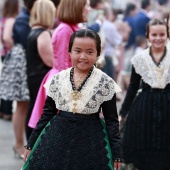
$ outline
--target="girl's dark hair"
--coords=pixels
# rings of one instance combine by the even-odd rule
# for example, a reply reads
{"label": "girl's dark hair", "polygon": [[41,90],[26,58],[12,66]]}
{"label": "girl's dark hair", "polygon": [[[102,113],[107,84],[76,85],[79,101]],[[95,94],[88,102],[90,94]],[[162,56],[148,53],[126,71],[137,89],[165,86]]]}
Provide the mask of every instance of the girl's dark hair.
{"label": "girl's dark hair", "polygon": [[159,25],[164,25],[166,27],[167,33],[167,37],[169,37],[169,30],[168,32],[169,29],[167,23],[165,21],[157,19],[152,19],[154,20],[150,20],[146,27],[146,38],[150,38],[149,37],[150,26]]}
{"label": "girl's dark hair", "polygon": [[68,49],[68,52],[71,52],[72,47],[74,42],[74,40],[76,37],[79,38],[84,37],[88,37],[94,39],[96,43],[97,52],[97,56],[100,56],[101,50],[101,40],[98,34],[95,32],[89,29],[81,29],[75,32],[71,35]]}

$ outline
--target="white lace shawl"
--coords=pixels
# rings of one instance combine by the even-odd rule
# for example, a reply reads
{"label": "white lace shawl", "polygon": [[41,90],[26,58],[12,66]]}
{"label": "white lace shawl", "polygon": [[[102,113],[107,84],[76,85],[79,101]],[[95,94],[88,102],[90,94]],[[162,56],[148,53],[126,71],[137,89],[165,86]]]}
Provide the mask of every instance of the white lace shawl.
{"label": "white lace shawl", "polygon": [[[101,104],[105,101],[111,100],[116,92],[120,92],[121,90],[117,84],[108,76],[100,70],[94,67],[94,68],[91,75],[81,90],[82,95],[81,99],[77,101],[77,113],[85,114],[89,114],[96,113],[99,109]],[[44,86],[46,89],[48,97],[49,96],[55,101],[56,107],[57,109],[65,111],[72,112],[73,105],[74,101],[72,100],[70,95],[72,91],[72,86],[70,80],[70,72],[71,68],[68,69],[63,71],[53,76],[53,78],[47,82]]]}
{"label": "white lace shawl", "polygon": [[168,83],[170,83],[170,52],[167,48],[167,52],[160,64],[159,66],[156,65],[153,60],[149,54],[149,48],[137,55],[134,56],[131,60],[131,62],[134,67],[137,74],[141,75],[143,81],[148,84],[153,88],[158,88],[162,89],[165,88]]}

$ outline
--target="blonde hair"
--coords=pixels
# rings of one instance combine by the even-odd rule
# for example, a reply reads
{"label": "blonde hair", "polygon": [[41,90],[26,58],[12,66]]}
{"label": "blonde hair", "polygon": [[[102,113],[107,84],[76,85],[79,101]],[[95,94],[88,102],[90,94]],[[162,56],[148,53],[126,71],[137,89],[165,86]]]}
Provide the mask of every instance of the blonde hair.
{"label": "blonde hair", "polygon": [[54,21],[56,12],[56,7],[55,7],[53,2],[50,0],[36,0],[31,11],[30,20],[29,24],[32,28],[32,26],[40,25],[45,27],[46,28],[50,28],[54,25]]}
{"label": "blonde hair", "polygon": [[79,23],[84,22],[83,14],[83,10],[86,3],[86,0],[61,0],[59,6],[58,5],[57,15],[59,20],[66,23],[75,24]]}

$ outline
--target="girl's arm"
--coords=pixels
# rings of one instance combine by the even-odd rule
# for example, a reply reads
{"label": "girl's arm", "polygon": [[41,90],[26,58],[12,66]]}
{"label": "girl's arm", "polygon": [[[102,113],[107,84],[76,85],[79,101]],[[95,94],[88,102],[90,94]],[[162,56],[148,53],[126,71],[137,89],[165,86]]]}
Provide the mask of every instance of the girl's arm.
{"label": "girl's arm", "polygon": [[141,77],[140,75],[136,73],[134,67],[132,67],[132,71],[131,75],[130,82],[127,92],[126,96],[122,105],[120,112],[120,116],[124,118],[128,113],[130,109],[136,95],[138,90],[139,90],[140,83]]}
{"label": "girl's arm", "polygon": [[8,18],[5,23],[4,27],[3,36],[3,40],[8,47],[9,48],[11,48],[12,47],[14,42],[13,41],[12,32],[13,34],[13,27],[15,20],[15,18]]}
{"label": "girl's arm", "polygon": [[49,32],[47,31],[43,31],[39,36],[37,40],[38,51],[40,56],[46,66],[47,65],[49,67],[53,67],[53,51],[51,37]]}
{"label": "girl's arm", "polygon": [[111,150],[113,154],[113,161],[115,161],[120,160],[118,161],[123,162],[122,141],[121,143],[121,140],[119,130],[119,125],[117,109],[116,104],[116,93],[111,100],[107,101],[105,101],[102,105],[102,109],[106,125],[106,129],[108,134]]}

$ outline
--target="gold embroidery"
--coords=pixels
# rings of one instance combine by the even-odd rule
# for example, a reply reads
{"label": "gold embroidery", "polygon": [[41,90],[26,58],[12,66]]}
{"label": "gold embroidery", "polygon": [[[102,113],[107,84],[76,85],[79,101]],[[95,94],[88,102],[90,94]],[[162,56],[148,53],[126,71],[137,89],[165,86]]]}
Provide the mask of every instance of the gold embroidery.
{"label": "gold embroidery", "polygon": [[163,68],[156,67],[155,70],[156,70],[156,74],[159,79],[162,77],[163,73]]}
{"label": "gold embroidery", "polygon": [[77,104],[77,100],[81,100],[80,99],[82,95],[81,92],[77,91],[72,91],[70,95],[71,95],[71,99],[74,100],[73,106],[75,107],[72,108],[72,112],[75,114],[77,111],[77,107],[76,109]]}

